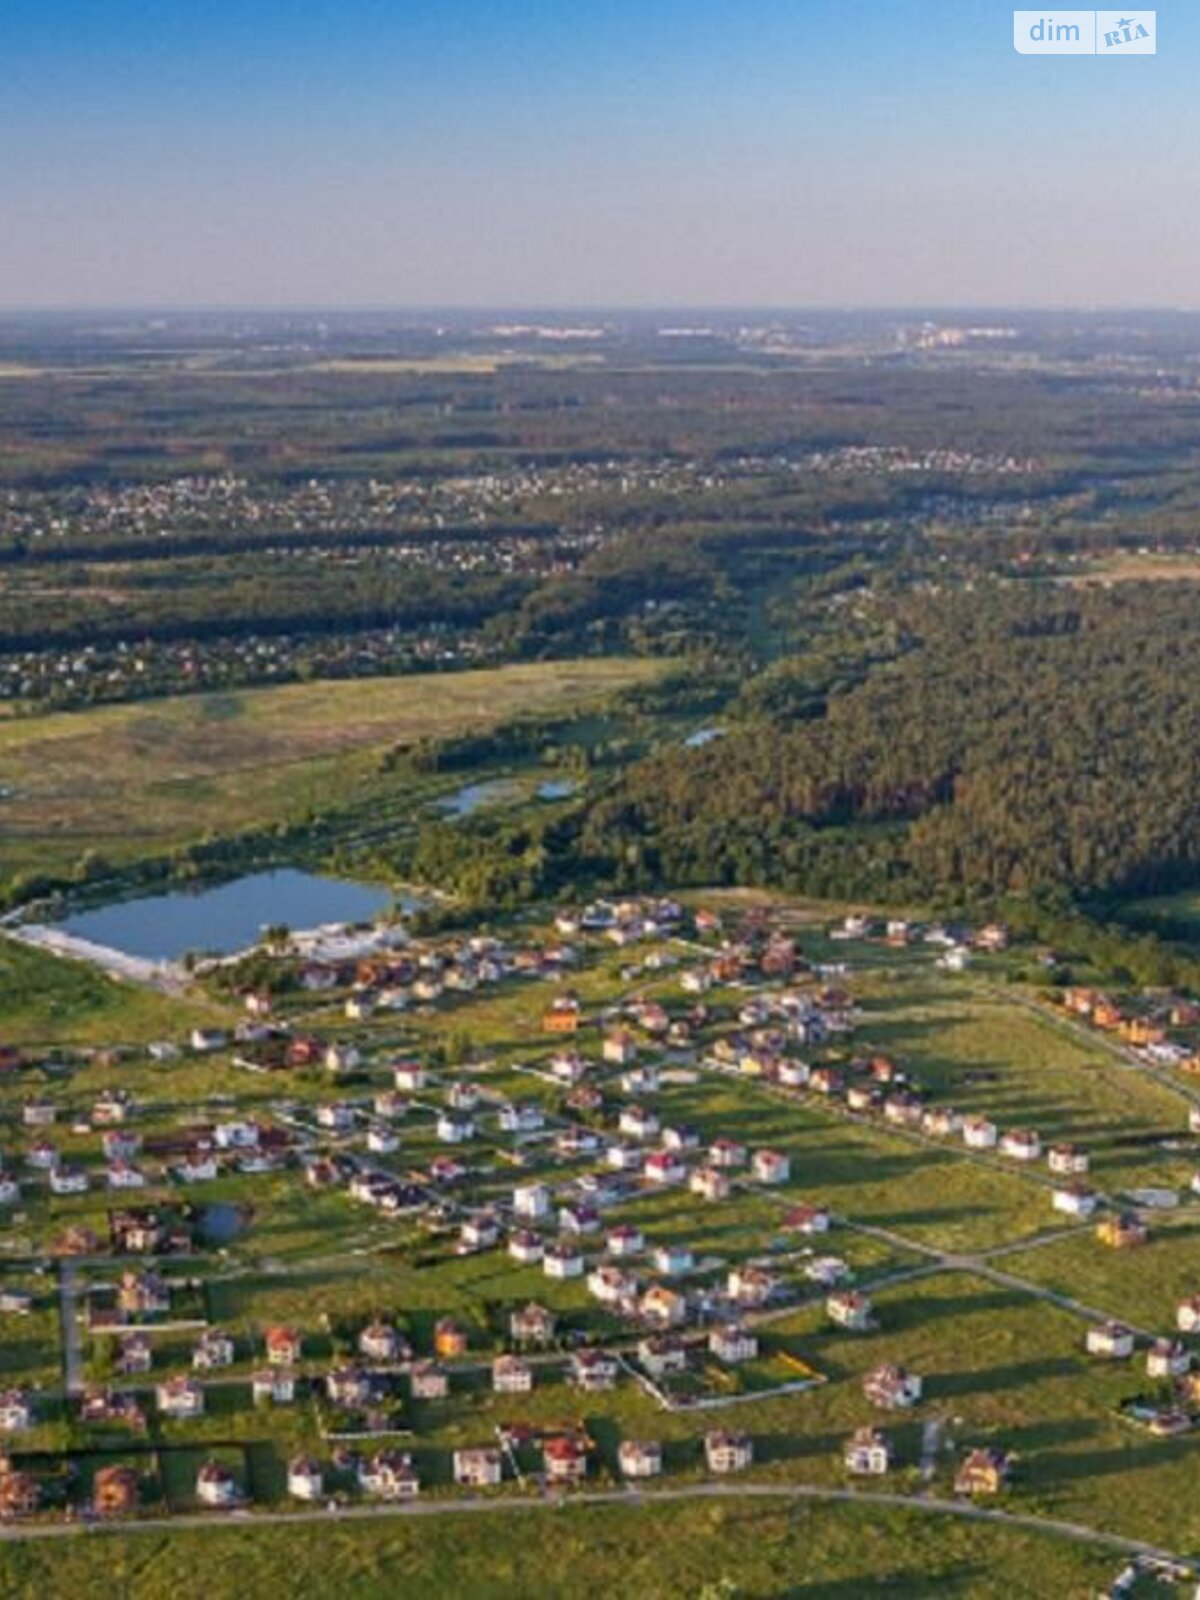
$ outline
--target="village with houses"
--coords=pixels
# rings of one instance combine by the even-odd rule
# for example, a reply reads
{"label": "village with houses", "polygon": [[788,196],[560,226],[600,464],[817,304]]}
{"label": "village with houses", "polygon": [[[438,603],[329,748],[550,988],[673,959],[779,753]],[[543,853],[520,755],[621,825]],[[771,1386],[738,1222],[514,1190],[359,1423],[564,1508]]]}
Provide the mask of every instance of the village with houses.
{"label": "village with houses", "polygon": [[[0,1349],[0,1517],[8,1531],[205,1515],[318,1515],[502,1496],[553,1498],[799,1480],[851,1495],[877,1493],[1085,1521],[1080,1454],[1095,1434],[1169,1481],[1188,1481],[1200,1442],[1200,1095],[1200,1009],[1193,998],[1015,982],[1009,931],[851,912],[832,920],[786,902],[734,895],[587,903],[474,933],[419,936],[401,924],[278,939],[245,959],[255,981],[159,1002],[204,1020],[141,1042],[0,1050]],[[1132,1539],[1120,1594],[1161,1552]]]}

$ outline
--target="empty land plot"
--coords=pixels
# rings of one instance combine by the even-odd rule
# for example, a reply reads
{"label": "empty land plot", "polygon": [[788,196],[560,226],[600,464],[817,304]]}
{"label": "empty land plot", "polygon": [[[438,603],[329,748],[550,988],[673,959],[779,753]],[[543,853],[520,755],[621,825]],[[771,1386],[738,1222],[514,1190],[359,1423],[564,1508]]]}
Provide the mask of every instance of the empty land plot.
{"label": "empty land plot", "polygon": [[1081,1144],[1092,1157],[1094,1183],[1111,1188],[1163,1179],[1161,1159],[1154,1147],[1157,1138],[1183,1129],[1186,1105],[1180,1096],[1120,1061],[1102,1039],[1091,1044],[1064,1022],[971,981],[935,975],[926,968],[886,980],[868,975],[862,982],[863,1034],[879,1049],[894,1055],[937,1101],[992,1118],[1001,1126],[1037,1129],[1045,1143],[1062,1140]]}
{"label": "empty land plot", "polygon": [[1013,1594],[1093,1595],[1115,1573],[1115,1555],[1044,1535],[889,1507],[768,1504],[732,1498],[716,1503],[578,1507],[568,1519],[542,1510],[425,1519],[325,1520],[315,1525],[208,1528],[9,1545],[0,1558],[10,1600],[37,1600],[55,1588],[81,1594],[113,1589],[132,1600],[231,1600],[278,1593],[279,1571],[320,1570],[324,1592],[341,1600],[373,1600],[384,1594],[453,1594],[467,1600],[526,1600],[532,1572],[543,1600],[568,1600],[604,1588],[653,1600],[691,1600],[704,1592],[804,1596],[806,1600],[833,1600],[879,1591],[902,1600],[926,1600],[931,1593],[982,1600],[1010,1600]]}
{"label": "empty land plot", "polygon": [[118,861],[195,840],[209,830],[221,832],[295,819],[348,798],[356,783],[377,773],[381,753],[399,744],[483,730],[525,713],[568,712],[657,673],[659,664],[634,660],[604,659],[516,665],[476,671],[293,685],[234,693],[207,694],[0,722],[0,862],[7,871],[60,867],[91,847]]}

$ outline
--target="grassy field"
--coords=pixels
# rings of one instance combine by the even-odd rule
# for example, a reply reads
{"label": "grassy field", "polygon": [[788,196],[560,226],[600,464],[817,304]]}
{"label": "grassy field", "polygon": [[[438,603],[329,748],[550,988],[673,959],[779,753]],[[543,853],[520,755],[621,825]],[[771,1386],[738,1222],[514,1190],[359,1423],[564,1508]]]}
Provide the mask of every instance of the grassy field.
{"label": "grassy field", "polygon": [[[142,1044],[155,1039],[175,1037],[195,1024],[212,1023],[227,1013],[199,994],[191,1001],[174,1000],[142,986],[119,982],[87,963],[60,958],[0,935],[0,1041],[11,1045],[48,1047],[62,1044],[82,1047]],[[96,1073],[96,1091],[112,1083],[111,1068]]]}
{"label": "grassy field", "polygon": [[319,1593],[329,1600],[382,1600],[386,1596],[453,1595],[458,1600],[569,1600],[601,1590],[653,1600],[725,1600],[857,1600],[876,1591],[903,1600],[1009,1600],[1014,1594],[1086,1600],[1118,1570],[1118,1559],[1052,1538],[963,1524],[949,1518],[875,1508],[767,1505],[733,1501],[642,1509],[603,1507],[522,1515],[326,1524],[292,1528],[230,1528],[128,1537],[117,1535],[10,1546],[0,1550],[0,1582],[7,1600],[40,1600],[47,1592],[108,1593],[130,1600],[252,1600],[280,1594],[280,1573],[320,1572]]}
{"label": "grassy field", "polygon": [[[1181,1098],[1147,1077],[1118,1066],[1103,1040],[1090,1044],[1074,1030],[1012,996],[967,978],[955,980],[931,973],[927,964],[896,968],[889,974],[868,974],[860,984],[864,1027],[874,1043],[910,1067],[938,1101],[952,1103],[965,1113],[988,1115],[1001,1126],[1037,1128],[1045,1142],[1070,1141],[1087,1149],[1092,1160],[1092,1180],[1098,1187],[1114,1189],[1164,1179],[1163,1155],[1152,1147],[1155,1137],[1182,1131]],[[1185,1183],[1191,1170],[1184,1164],[1174,1176]]]}
{"label": "grassy field", "polygon": [[219,832],[293,819],[347,797],[356,784],[376,773],[381,753],[399,743],[486,729],[522,713],[567,713],[658,672],[657,662],[601,659],[507,666],[477,671],[310,684],[186,697],[0,722],[0,871],[49,870],[72,863],[87,848],[119,861]]}

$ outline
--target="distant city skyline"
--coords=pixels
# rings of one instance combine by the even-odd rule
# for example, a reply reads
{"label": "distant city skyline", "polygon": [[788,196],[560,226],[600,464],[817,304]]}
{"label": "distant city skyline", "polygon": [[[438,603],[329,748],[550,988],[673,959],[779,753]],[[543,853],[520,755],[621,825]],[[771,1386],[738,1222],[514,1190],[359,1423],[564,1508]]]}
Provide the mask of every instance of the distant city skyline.
{"label": "distant city skyline", "polygon": [[51,7],[10,0],[0,11],[6,86],[0,105],[0,309],[653,309],[984,309],[1200,307],[1200,6],[1159,5],[1159,54],[1131,61],[1020,56],[1012,48],[1012,8],[987,0],[751,0],[633,1],[561,0],[215,0],[204,9],[137,0],[62,0]]}

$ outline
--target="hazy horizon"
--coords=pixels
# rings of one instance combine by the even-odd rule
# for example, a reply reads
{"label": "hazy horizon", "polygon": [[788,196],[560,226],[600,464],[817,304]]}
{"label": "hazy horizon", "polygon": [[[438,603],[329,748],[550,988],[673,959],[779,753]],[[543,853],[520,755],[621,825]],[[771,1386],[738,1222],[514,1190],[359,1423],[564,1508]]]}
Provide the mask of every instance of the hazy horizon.
{"label": "hazy horizon", "polygon": [[663,309],[1178,309],[1200,301],[1200,95],[1200,7],[1159,7],[1159,54],[1125,61],[1017,55],[1010,7],[991,1],[708,0],[551,5],[548,0],[392,0],[215,0],[203,12],[141,0],[63,0],[52,8],[13,0],[0,13],[0,39],[9,79],[0,109],[0,306],[7,310]]}

